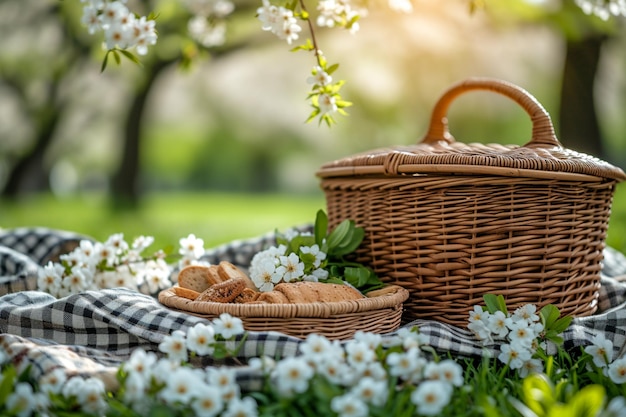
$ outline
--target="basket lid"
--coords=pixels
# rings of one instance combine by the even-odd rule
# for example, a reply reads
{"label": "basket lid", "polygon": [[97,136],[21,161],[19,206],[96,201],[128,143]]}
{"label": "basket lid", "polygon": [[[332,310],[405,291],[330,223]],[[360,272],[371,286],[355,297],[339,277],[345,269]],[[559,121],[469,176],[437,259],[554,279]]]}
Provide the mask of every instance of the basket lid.
{"label": "basket lid", "polygon": [[[376,149],[324,164],[316,174],[323,178],[368,175],[382,175],[389,176],[430,174],[481,174],[517,177],[548,178],[578,181],[596,181],[607,179],[622,181],[626,179],[626,175],[623,170],[595,157],[565,148],[556,137],[550,116],[541,104],[525,90],[509,82],[488,78],[471,78],[454,85],[444,93],[434,107],[427,133],[417,145]],[[458,95],[473,90],[485,90],[499,93],[517,102],[532,118],[532,139],[523,146],[513,145],[465,143],[457,142],[449,132],[446,114],[451,103]]]}

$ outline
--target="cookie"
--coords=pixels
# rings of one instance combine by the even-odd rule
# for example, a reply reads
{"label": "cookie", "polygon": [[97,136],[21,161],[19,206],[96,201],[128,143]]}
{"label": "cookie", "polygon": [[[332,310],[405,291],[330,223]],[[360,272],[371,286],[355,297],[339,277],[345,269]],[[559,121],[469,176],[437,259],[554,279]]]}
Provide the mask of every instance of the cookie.
{"label": "cookie", "polygon": [[241,294],[240,294],[232,301],[235,303],[248,303],[256,301],[257,299],[260,295],[260,293],[249,288],[244,288],[244,289]]}

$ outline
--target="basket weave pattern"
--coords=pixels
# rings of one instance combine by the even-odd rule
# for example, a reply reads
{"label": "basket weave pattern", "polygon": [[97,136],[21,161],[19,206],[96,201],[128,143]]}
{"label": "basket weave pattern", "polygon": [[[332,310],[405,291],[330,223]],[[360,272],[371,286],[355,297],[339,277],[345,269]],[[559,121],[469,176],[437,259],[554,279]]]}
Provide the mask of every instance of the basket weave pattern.
{"label": "basket weave pattern", "polygon": [[379,333],[387,333],[397,329],[401,324],[403,309],[403,303],[410,294],[405,288],[395,286],[390,288],[390,292],[376,297],[329,303],[273,304],[243,304],[194,301],[177,296],[173,290],[165,290],[159,293],[159,301],[165,305],[203,318],[212,319],[217,317],[222,313],[228,313],[241,319],[246,330],[263,332],[276,331],[300,338],[305,338],[312,333],[323,335],[332,340],[343,340],[352,338],[358,330]]}
{"label": "basket weave pattern", "polygon": [[595,311],[599,285],[599,274],[613,190],[612,183],[585,184],[561,181],[496,178],[454,177],[399,181],[391,188],[387,179],[371,179],[355,181],[330,180],[325,184],[330,224],[336,224],[345,218],[352,218],[367,231],[364,243],[358,251],[358,261],[370,265],[384,281],[407,288],[412,295],[405,303],[405,320],[432,318],[454,324],[466,323],[471,307],[482,303],[482,295],[488,293],[504,294],[510,307],[530,303],[541,305],[554,304],[565,314],[576,316],[590,315]]}
{"label": "basket weave pattern", "polygon": [[[595,158],[563,148],[556,138],[548,113],[524,90],[506,83],[481,79],[460,84],[449,90],[435,106],[428,133],[417,146],[377,150],[327,164],[318,172],[326,198],[330,227],[349,217],[366,230],[366,238],[357,252],[357,260],[371,266],[384,281],[407,288],[411,295],[405,306],[404,322],[415,319],[434,319],[457,325],[466,325],[469,311],[488,293],[502,294],[510,308],[530,303],[539,305],[554,304],[565,314],[576,316],[590,315],[596,310],[602,256],[615,184],[626,177],[621,170]],[[531,115],[534,136],[524,147],[457,143],[447,131],[446,109],[457,95],[475,89],[485,89],[504,94],[520,104]]]}

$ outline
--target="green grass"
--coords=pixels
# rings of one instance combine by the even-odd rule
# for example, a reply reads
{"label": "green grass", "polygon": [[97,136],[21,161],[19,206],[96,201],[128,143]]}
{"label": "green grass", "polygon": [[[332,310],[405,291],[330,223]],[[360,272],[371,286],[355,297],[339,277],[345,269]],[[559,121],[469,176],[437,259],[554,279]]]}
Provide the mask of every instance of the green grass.
{"label": "green grass", "polygon": [[[180,238],[192,233],[205,240],[205,247],[209,248],[238,239],[254,237],[276,229],[283,230],[289,227],[314,221],[317,210],[326,208],[323,193],[311,195],[263,194],[234,194],[209,192],[205,193],[159,193],[147,195],[138,211],[127,212],[112,212],[104,199],[93,197],[77,197],[57,199],[49,195],[37,195],[18,202],[0,202],[0,227],[9,228],[24,226],[43,226],[82,233],[102,241],[112,234],[122,232],[128,240],[139,235],[150,235],[155,237],[154,249],[177,245]],[[608,232],[607,244],[626,253],[626,184],[620,184],[616,190]]]}
{"label": "green grass", "polygon": [[57,199],[49,195],[38,195],[19,202],[0,202],[0,227],[9,228],[24,226],[42,226],[82,233],[102,241],[114,233],[123,233],[128,240],[139,235],[150,235],[155,237],[154,249],[178,245],[178,239],[192,233],[204,239],[206,249],[234,240],[254,237],[278,229],[283,230],[289,227],[314,221],[317,210],[325,207],[322,194],[308,196],[298,195],[274,194],[178,193],[148,194],[138,211],[118,212],[112,211],[104,199],[93,197],[77,197]]}
{"label": "green grass", "polygon": [[607,240],[607,244],[624,253],[626,253],[626,183],[620,183],[617,187],[614,197],[611,215],[609,223]]}

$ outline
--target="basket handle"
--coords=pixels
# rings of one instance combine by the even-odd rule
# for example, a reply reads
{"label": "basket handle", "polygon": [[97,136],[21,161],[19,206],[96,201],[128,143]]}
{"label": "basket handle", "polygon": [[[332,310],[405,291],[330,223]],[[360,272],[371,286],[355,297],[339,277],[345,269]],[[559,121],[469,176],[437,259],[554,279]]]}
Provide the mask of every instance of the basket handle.
{"label": "basket handle", "polygon": [[447,116],[447,111],[453,100],[463,93],[474,90],[486,90],[498,93],[510,98],[522,107],[530,116],[532,124],[532,133],[531,140],[523,146],[534,148],[563,147],[557,138],[554,129],[549,113],[545,109],[534,97],[525,90],[509,82],[490,78],[471,78],[451,86],[440,98],[433,109],[428,130],[421,143],[434,144],[442,142],[451,143],[456,141],[449,131]]}

